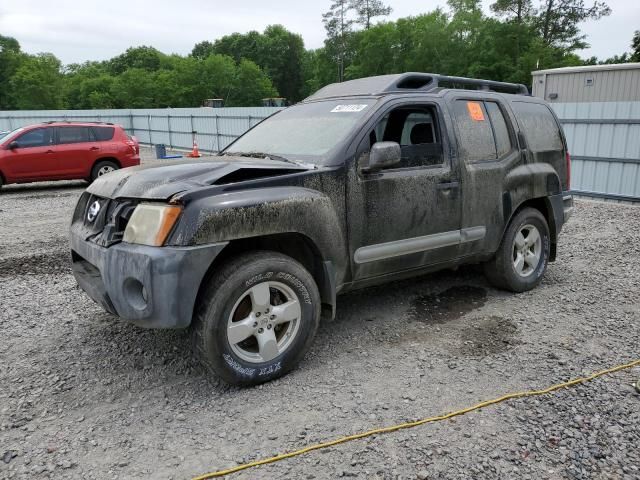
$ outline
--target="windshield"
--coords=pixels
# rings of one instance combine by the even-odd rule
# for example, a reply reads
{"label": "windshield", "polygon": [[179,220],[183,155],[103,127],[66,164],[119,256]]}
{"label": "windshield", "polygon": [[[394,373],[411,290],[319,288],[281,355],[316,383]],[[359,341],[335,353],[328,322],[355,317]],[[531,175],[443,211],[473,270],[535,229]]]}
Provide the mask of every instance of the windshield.
{"label": "windshield", "polygon": [[25,128],[21,127],[9,132],[4,131],[0,131],[0,144],[2,143],[10,137],[24,129]]}
{"label": "windshield", "polygon": [[316,102],[292,106],[267,119],[245,134],[225,150],[222,154],[260,154],[277,156],[292,160],[320,164],[326,164],[330,157],[333,149],[343,141],[365,115],[372,110],[375,99],[354,99]]}

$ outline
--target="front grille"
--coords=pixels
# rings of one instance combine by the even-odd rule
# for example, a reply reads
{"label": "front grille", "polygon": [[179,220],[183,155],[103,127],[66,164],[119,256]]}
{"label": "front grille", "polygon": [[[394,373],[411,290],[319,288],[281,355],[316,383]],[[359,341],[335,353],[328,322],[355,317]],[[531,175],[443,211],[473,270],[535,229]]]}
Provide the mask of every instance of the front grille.
{"label": "front grille", "polygon": [[94,195],[90,195],[82,200],[83,208],[79,205],[74,219],[74,223],[81,223],[82,236],[86,239],[104,247],[108,247],[121,241],[128,222],[136,206],[136,202],[129,200],[114,200],[102,198]]}

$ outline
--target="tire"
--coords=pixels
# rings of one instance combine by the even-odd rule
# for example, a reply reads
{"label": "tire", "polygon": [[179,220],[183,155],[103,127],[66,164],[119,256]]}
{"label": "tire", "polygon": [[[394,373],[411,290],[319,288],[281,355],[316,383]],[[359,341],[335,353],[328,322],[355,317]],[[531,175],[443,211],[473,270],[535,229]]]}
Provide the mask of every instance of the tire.
{"label": "tire", "polygon": [[95,181],[99,177],[103,175],[119,169],[120,168],[115,162],[109,161],[99,161],[92,168],[90,181]]}
{"label": "tire", "polygon": [[485,274],[488,279],[495,287],[516,292],[524,292],[532,289],[540,283],[548,265],[550,250],[550,236],[548,224],[541,212],[533,208],[524,208],[513,217],[506,230],[501,243],[494,257],[484,265]]}
{"label": "tire", "polygon": [[195,355],[202,364],[229,384],[241,386],[256,385],[283,376],[297,366],[311,345],[319,324],[321,304],[317,286],[312,276],[300,263],[283,254],[267,251],[256,251],[239,256],[224,264],[206,286],[200,297],[191,327]]}

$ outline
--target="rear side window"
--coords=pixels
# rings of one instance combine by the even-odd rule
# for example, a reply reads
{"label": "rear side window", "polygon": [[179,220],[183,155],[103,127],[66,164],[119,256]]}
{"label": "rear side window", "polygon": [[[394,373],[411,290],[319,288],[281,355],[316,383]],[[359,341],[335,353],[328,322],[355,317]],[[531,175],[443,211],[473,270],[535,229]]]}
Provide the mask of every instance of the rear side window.
{"label": "rear side window", "polygon": [[494,139],[490,121],[484,102],[480,101],[458,100],[454,102],[454,115],[457,126],[460,154],[467,162],[472,162],[484,160],[494,160],[497,158],[496,145]]}
{"label": "rear side window", "polygon": [[512,147],[510,135],[503,113],[497,103],[493,102],[485,102],[485,106],[487,110],[494,131],[497,153],[497,157],[499,158],[511,151]]}
{"label": "rear side window", "polygon": [[62,144],[81,143],[90,141],[89,131],[89,127],[58,127],[58,143]]}
{"label": "rear side window", "polygon": [[28,148],[46,146],[51,144],[51,128],[37,128],[29,131],[23,134],[16,139],[19,148]]}
{"label": "rear side window", "polygon": [[524,133],[530,150],[535,153],[539,152],[563,150],[563,146],[558,125],[549,108],[543,104],[524,102],[513,102],[512,106]]}
{"label": "rear side window", "polygon": [[114,127],[91,127],[92,132],[94,137],[96,141],[107,141],[112,140],[115,131]]}

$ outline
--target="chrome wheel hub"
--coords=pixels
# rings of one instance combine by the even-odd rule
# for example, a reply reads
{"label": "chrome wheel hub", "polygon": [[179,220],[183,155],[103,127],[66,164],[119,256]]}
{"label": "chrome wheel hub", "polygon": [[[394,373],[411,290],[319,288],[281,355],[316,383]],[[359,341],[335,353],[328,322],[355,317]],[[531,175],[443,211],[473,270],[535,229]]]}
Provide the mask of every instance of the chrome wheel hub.
{"label": "chrome wheel hub", "polygon": [[291,288],[281,282],[271,281],[265,281],[255,285],[243,293],[232,308],[227,324],[227,339],[234,353],[240,358],[251,363],[261,363],[270,361],[286,351],[291,346],[299,331],[301,319],[301,305],[297,296]]}
{"label": "chrome wheel hub", "polygon": [[535,271],[538,266],[542,256],[542,242],[540,234],[537,228],[532,225],[528,224],[521,227],[514,239],[512,260],[515,272],[522,277],[528,277]]}
{"label": "chrome wheel hub", "polygon": [[98,171],[98,175],[99,177],[114,171],[115,169],[111,166],[102,166]]}

